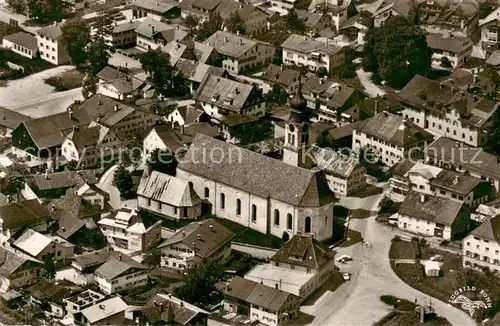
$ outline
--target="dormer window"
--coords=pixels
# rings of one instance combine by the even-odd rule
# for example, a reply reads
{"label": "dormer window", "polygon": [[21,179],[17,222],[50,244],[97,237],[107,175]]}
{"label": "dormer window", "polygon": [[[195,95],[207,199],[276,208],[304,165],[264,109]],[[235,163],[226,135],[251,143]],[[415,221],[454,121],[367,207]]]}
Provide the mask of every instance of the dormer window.
{"label": "dormer window", "polygon": [[218,95],[214,95],[211,99],[212,102],[215,102],[219,100],[220,96],[221,95],[216,94]]}

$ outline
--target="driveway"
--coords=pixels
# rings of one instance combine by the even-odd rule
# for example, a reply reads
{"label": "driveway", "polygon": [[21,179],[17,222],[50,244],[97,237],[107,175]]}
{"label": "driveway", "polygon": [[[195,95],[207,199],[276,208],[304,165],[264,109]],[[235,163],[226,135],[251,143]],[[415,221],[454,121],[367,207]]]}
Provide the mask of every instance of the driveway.
{"label": "driveway", "polygon": [[354,260],[346,265],[340,265],[341,272],[352,272],[352,281],[345,282],[334,292],[326,292],[317,300],[313,306],[303,306],[300,310],[315,317],[311,325],[371,325],[383,317],[390,311],[390,307],[380,301],[380,295],[392,295],[412,301],[416,299],[421,303],[430,304],[436,309],[436,313],[446,318],[454,325],[466,326],[477,324],[465,313],[436,299],[431,300],[428,296],[414,289],[399,279],[390,266],[388,255],[390,244],[393,234],[390,228],[378,223],[372,218],[351,220],[350,228],[360,232],[365,240],[371,244],[372,248],[367,248],[360,243],[344,248],[336,248],[338,255],[345,254],[352,256]]}
{"label": "driveway", "polygon": [[110,195],[110,202],[109,200],[110,206],[114,209],[118,209],[124,207],[131,209],[137,209],[137,199],[123,200],[121,199],[119,190],[113,185],[114,173],[118,167],[118,165],[114,165],[107,170],[101,177],[97,185],[98,187],[106,192]]}
{"label": "driveway", "polygon": [[375,97],[378,95],[382,96],[383,95],[387,93],[384,91],[375,84],[373,83],[371,79],[372,73],[366,72],[362,69],[357,69],[356,73],[361,83],[365,89],[365,91],[369,96],[370,97]]}

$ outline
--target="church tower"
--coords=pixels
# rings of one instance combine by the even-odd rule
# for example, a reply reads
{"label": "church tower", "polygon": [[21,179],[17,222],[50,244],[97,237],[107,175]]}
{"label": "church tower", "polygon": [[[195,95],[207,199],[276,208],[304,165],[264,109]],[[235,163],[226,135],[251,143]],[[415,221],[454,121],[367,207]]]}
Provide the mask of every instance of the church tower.
{"label": "church tower", "polygon": [[309,146],[310,140],[310,111],[307,106],[307,102],[303,96],[301,90],[301,80],[299,75],[299,83],[294,97],[289,103],[291,110],[285,123],[285,141],[283,151],[283,161],[288,164],[303,167],[310,167],[311,163],[305,155]]}

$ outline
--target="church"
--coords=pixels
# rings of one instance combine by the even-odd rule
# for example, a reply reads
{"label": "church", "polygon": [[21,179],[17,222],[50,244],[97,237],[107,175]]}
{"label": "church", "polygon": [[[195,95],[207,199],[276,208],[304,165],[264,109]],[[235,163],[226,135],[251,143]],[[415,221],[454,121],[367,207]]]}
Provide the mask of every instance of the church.
{"label": "church", "polygon": [[211,213],[219,217],[224,218],[251,228],[263,233],[269,233],[281,238],[285,232],[291,237],[297,233],[310,234],[320,241],[333,237],[333,215],[334,197],[322,172],[309,169],[310,165],[305,155],[309,141],[310,122],[308,108],[299,86],[295,95],[290,104],[292,109],[287,119],[285,142],[283,149],[283,161],[268,157],[240,147],[200,134],[196,135],[189,149],[177,167],[177,177],[193,183],[193,188],[200,198],[211,204]]}

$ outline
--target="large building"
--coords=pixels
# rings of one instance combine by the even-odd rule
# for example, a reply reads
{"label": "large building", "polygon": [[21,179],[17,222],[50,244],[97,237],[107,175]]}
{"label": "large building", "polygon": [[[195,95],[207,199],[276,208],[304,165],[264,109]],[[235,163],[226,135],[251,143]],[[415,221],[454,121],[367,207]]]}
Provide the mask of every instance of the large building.
{"label": "large building", "polygon": [[[440,65],[444,68],[456,68],[468,62],[471,58],[473,45],[474,44],[472,39],[466,36],[454,35],[448,32],[443,34],[435,33],[429,34],[426,36],[427,44],[433,53],[432,55],[433,65],[439,66]],[[443,65],[444,58],[446,58],[450,64],[450,66]]]}
{"label": "large building", "polygon": [[33,36],[24,32],[20,32],[3,37],[1,46],[30,59],[32,59],[38,56],[38,48],[37,39]]}
{"label": "large building", "polygon": [[275,52],[274,45],[244,36],[222,31],[217,31],[206,40],[205,43],[214,48],[222,57],[222,67],[232,73],[238,74],[244,71],[251,71],[258,68],[262,68],[270,64]]}
{"label": "large building", "polygon": [[265,264],[257,265],[245,275],[245,278],[295,295],[304,300],[325,283],[335,270],[334,258],[335,253],[307,234],[297,234],[282,246],[274,256],[270,258],[270,264]]}
{"label": "large building", "polygon": [[345,61],[345,48],[327,42],[327,40],[323,42],[308,37],[295,34],[291,34],[281,45],[283,53],[282,55],[284,64],[302,66],[306,67],[313,71],[316,71],[323,67],[329,73],[334,72],[334,69],[343,65]]}
{"label": "large building", "polygon": [[404,118],[412,121],[413,123],[421,128],[425,128],[442,136],[450,138],[467,144],[476,147],[482,146],[486,137],[486,127],[488,122],[498,108],[498,104],[496,101],[474,94],[467,92],[461,91],[454,87],[416,75],[398,94],[404,108],[401,113]]}
{"label": "large building", "polygon": [[214,219],[209,219],[202,222],[193,222],[183,227],[167,240],[158,246],[162,252],[162,265],[171,268],[181,270],[187,269],[195,266],[200,263],[207,261],[219,263],[223,262],[230,256],[231,250],[231,242],[236,235]]}
{"label": "large building", "polygon": [[483,19],[479,19],[479,27],[481,30],[481,43],[483,47],[486,51],[490,53],[498,49],[498,45],[500,42],[500,6],[491,13]]}
{"label": "large building", "polygon": [[462,240],[463,256],[463,267],[484,267],[489,268],[491,272],[500,272],[500,239],[499,235],[500,223],[500,216],[497,216],[489,220],[485,221],[478,227],[472,231]]}
{"label": "large building", "polygon": [[108,260],[97,269],[94,273],[95,277],[95,281],[101,292],[102,292],[108,295],[147,285],[148,279],[148,267],[140,264],[128,256],[119,254],[118,256],[109,256]]}
{"label": "large building", "polygon": [[38,46],[38,50],[40,57],[44,60],[56,65],[60,65],[68,63],[70,60],[62,40],[63,33],[62,32],[62,25],[55,22],[54,21],[54,25],[44,27],[36,31],[36,34]]}
{"label": "large building", "polygon": [[352,149],[358,152],[362,149],[370,150],[374,159],[378,158],[380,162],[391,167],[400,160],[410,156],[414,158],[421,155],[428,142],[432,141],[432,135],[412,122],[404,119],[400,116],[384,111],[371,118],[362,121],[354,128]]}

